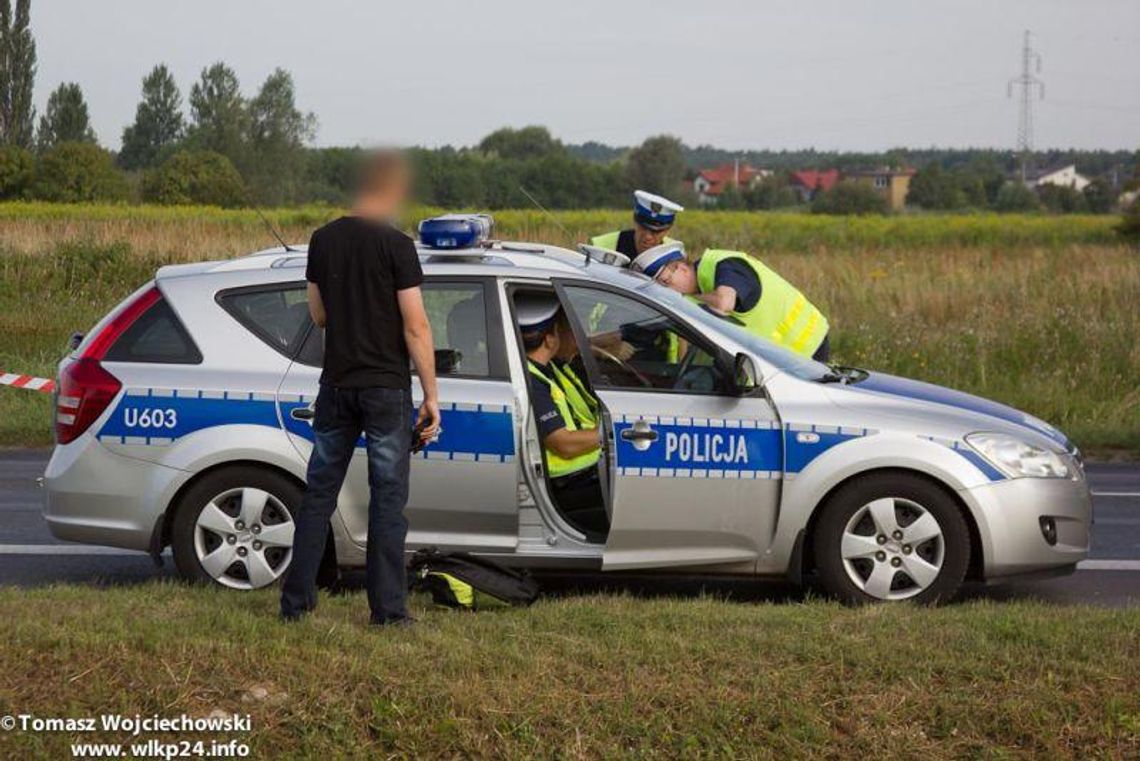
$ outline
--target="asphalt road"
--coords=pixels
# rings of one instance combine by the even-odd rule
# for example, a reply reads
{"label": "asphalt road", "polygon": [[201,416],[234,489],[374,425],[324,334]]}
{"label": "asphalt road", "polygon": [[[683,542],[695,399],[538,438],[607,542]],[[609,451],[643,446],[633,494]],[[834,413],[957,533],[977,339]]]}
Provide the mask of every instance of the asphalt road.
{"label": "asphalt road", "polygon": [[[35,479],[42,474],[49,454],[43,450],[0,450],[0,585],[31,586],[65,582],[100,584],[131,584],[175,576],[169,556],[161,570],[146,555],[60,542],[52,537],[41,516],[41,497]],[[972,588],[964,596],[1003,600],[1031,598],[1065,604],[1084,603],[1111,606],[1140,605],[1140,464],[1092,464],[1087,468],[1094,495],[1094,522],[1092,554],[1072,576]],[[802,592],[781,582],[711,581],[706,579],[597,575],[584,576],[549,575],[542,577],[544,589],[555,594],[574,594],[615,589],[642,595],[689,594],[704,591],[742,600],[801,599]]]}

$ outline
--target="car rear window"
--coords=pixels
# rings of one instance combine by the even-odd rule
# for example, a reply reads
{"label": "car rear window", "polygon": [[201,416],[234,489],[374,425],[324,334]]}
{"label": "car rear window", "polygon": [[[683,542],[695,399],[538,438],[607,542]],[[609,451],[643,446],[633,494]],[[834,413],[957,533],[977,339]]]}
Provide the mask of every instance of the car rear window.
{"label": "car rear window", "polygon": [[294,358],[311,324],[308,312],[306,289],[304,283],[289,283],[231,290],[219,293],[217,302],[240,323],[268,345],[287,357]]}
{"label": "car rear window", "polygon": [[108,361],[177,364],[197,364],[202,362],[202,355],[183,325],[165,299],[159,299],[132,323],[114,343],[103,358]]}

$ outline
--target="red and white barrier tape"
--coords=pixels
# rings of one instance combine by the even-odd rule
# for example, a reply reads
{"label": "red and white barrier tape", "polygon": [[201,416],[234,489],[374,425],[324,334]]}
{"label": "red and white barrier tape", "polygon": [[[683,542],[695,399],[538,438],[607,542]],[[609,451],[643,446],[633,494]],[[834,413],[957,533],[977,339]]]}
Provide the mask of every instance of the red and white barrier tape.
{"label": "red and white barrier tape", "polygon": [[55,382],[50,379],[11,373],[0,373],[0,386],[9,386],[48,393],[54,392],[55,387]]}

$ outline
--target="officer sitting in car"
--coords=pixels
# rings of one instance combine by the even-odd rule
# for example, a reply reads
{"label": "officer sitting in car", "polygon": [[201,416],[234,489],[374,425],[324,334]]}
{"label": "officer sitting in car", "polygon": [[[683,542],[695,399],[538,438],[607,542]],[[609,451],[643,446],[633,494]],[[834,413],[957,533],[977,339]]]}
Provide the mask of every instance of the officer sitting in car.
{"label": "officer sitting in car", "polygon": [[565,320],[559,302],[552,294],[521,294],[515,299],[516,313],[528,361],[529,385],[539,435],[543,445],[553,498],[563,517],[592,540],[602,540],[609,528],[600,487],[597,468],[600,457],[600,440],[596,420],[576,412],[553,366],[564,340],[571,340],[565,329],[559,329],[560,322]]}
{"label": "officer sitting in car", "polygon": [[597,427],[599,403],[584,380],[586,376],[584,365],[568,321],[562,312],[556,326],[559,339],[559,350],[549,366],[557,382],[566,395],[568,403],[573,413],[588,427]]}

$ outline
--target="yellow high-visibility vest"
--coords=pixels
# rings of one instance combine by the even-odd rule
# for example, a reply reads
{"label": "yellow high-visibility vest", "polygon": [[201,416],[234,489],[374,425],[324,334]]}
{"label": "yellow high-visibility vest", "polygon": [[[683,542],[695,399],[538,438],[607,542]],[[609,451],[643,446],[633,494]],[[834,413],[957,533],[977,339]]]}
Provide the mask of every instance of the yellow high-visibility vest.
{"label": "yellow high-visibility vest", "polygon": [[697,265],[697,284],[702,294],[715,291],[715,273],[717,265],[725,260],[734,259],[743,261],[755,271],[761,283],[761,296],[758,303],[751,309],[743,312],[734,311],[729,313],[741,320],[750,331],[806,357],[811,357],[821,345],[829,330],[828,320],[800,291],[757,259],[743,252],[720,250],[705,250]]}
{"label": "yellow high-visibility vest", "polygon": [[585,384],[578,376],[569,363],[562,366],[552,361],[550,365],[557,382],[563,391],[571,410],[586,428],[597,427],[597,414],[599,406],[597,399],[590,393]]}
{"label": "yellow high-visibility vest", "polygon": [[590,245],[615,251],[618,244],[618,240],[620,236],[620,231],[615,231],[597,236],[590,239]]}
{"label": "yellow high-visibility vest", "polygon": [[[568,475],[596,465],[600,458],[600,447],[571,459],[562,458],[548,448],[544,447],[548,473],[551,478]],[[558,384],[553,381],[532,362],[528,361],[528,371],[548,386],[553,400],[566,425],[567,430],[574,431],[592,427],[579,423],[569,405],[565,394]]]}
{"label": "yellow high-visibility vest", "polygon": [[[596,236],[590,239],[589,244],[593,246],[610,250],[617,250],[618,241],[622,231],[614,231]],[[661,244],[676,243],[674,239],[665,236]]]}

